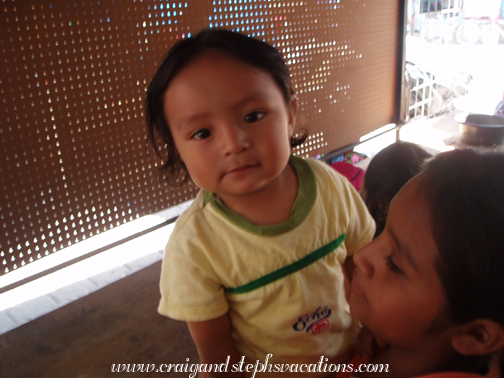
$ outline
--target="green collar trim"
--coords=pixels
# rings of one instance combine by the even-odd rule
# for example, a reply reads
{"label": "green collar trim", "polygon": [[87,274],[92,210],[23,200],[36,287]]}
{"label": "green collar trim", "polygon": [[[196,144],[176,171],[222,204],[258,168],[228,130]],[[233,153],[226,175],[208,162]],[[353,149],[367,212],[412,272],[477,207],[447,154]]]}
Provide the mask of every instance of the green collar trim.
{"label": "green collar trim", "polygon": [[225,288],[225,292],[233,294],[241,294],[246,293],[267,285],[275,281],[285,277],[302,269],[308,266],[334,251],[342,244],[346,237],[346,234],[344,234],[328,244],[325,245],[299,260],[293,263],[268,274],[239,287],[233,288]]}
{"label": "green collar trim", "polygon": [[292,209],[290,218],[281,224],[269,226],[257,226],[245,218],[229,209],[217,198],[210,192],[205,192],[204,204],[210,203],[213,209],[230,222],[244,230],[256,235],[265,236],[272,236],[281,234],[289,231],[297,227],[305,219],[312,209],[315,203],[317,190],[317,186],[314,174],[308,163],[302,158],[292,155],[290,158],[289,163],[296,171],[298,179],[298,194]]}

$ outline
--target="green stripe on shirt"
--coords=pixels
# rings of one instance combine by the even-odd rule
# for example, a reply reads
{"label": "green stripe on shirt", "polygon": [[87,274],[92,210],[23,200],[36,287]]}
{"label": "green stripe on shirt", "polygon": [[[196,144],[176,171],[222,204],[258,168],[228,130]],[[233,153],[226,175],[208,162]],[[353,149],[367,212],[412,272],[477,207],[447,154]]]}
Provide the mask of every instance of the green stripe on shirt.
{"label": "green stripe on shirt", "polygon": [[342,244],[346,237],[346,234],[344,234],[328,244],[325,245],[299,260],[291,264],[241,286],[234,288],[225,288],[226,293],[239,294],[246,293],[267,285],[275,281],[285,277],[308,266],[334,251]]}

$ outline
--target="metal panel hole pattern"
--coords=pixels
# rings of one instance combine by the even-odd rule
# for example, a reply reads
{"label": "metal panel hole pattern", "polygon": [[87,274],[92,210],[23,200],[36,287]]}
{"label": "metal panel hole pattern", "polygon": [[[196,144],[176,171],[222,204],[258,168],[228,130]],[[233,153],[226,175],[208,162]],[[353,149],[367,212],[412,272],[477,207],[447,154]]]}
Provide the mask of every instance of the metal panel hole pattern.
{"label": "metal panel hole pattern", "polygon": [[0,274],[5,274],[76,243],[142,216],[167,208],[194,197],[198,190],[192,182],[179,188],[170,188],[159,180],[155,172],[159,162],[147,145],[143,106],[147,84],[170,46],[178,40],[196,33],[203,28],[214,27],[231,29],[268,42],[282,51],[291,70],[294,87],[298,97],[298,127],[309,132],[308,140],[295,150],[296,154],[313,157],[354,142],[362,135],[393,120],[396,79],[398,1],[327,0],[286,1],[270,0],[194,0],[181,2],[148,0],[53,1],[3,0],[0,21],[1,62],[0,95],[2,106],[0,121],[0,139],[2,149],[0,219],[3,231],[0,241]]}

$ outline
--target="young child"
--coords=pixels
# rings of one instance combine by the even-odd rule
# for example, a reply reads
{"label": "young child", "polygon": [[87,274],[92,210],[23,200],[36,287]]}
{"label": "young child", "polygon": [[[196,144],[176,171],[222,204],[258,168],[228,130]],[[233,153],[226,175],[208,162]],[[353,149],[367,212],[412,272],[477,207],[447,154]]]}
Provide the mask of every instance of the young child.
{"label": "young child", "polygon": [[[354,255],[355,269],[351,286],[350,305],[351,312],[383,344],[390,346],[367,362],[389,364],[387,377],[476,377],[487,374],[498,377],[498,363],[491,368],[491,360],[503,352],[504,344],[504,235],[502,228],[504,219],[504,155],[496,153],[483,153],[468,149],[441,153],[428,162],[422,172],[406,184],[392,201],[385,228],[381,235]],[[380,373],[354,373],[357,377],[376,376]]]}
{"label": "young child", "polygon": [[416,175],[424,161],[433,156],[416,144],[402,141],[398,141],[388,146],[383,149],[373,157],[366,170],[363,181],[361,191],[361,195],[376,223],[376,229],[375,238],[381,233],[385,225],[390,202],[406,182]]}
{"label": "young child", "polygon": [[316,363],[323,355],[331,361],[342,361],[358,330],[346,304],[342,266],[351,263],[349,256],[373,238],[374,223],[358,194],[345,179],[328,166],[318,161],[291,156],[291,147],[303,141],[293,136],[297,104],[291,85],[289,72],[280,53],[264,42],[233,32],[221,30],[205,30],[193,37],[177,43],[170,51],[153,78],[147,92],[146,111],[150,140],[165,159],[163,169],[171,185],[182,182],[188,175],[201,190],[191,207],[179,218],[167,245],[162,267],[160,313],[187,322],[202,363],[225,363],[230,356],[229,368],[244,355],[249,363],[264,362],[270,353],[269,363]]}

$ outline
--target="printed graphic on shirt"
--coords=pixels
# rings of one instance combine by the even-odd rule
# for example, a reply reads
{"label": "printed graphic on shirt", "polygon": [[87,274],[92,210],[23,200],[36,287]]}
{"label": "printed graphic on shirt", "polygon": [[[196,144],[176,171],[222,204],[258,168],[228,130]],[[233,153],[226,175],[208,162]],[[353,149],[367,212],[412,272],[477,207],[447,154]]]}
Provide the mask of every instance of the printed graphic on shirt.
{"label": "printed graphic on shirt", "polygon": [[306,314],[300,317],[296,323],[292,327],[294,331],[299,332],[305,331],[307,333],[311,331],[312,334],[316,334],[328,329],[330,325],[329,318],[331,314],[331,309],[327,306],[323,307],[319,306],[313,313]]}

